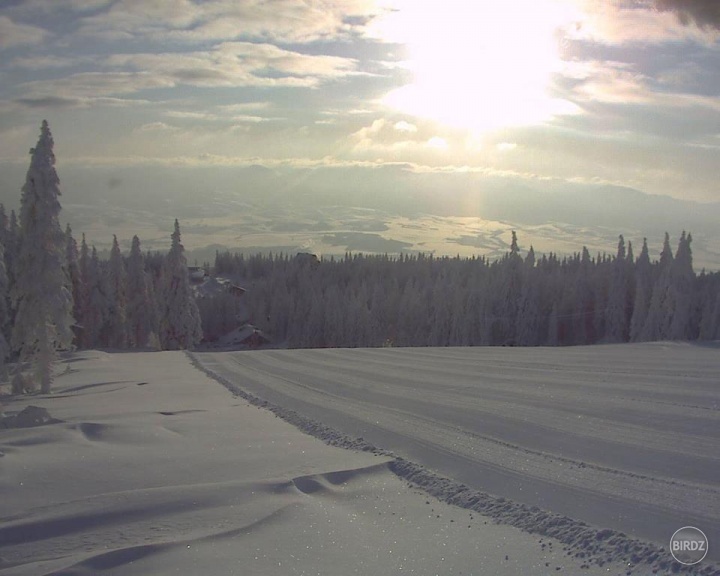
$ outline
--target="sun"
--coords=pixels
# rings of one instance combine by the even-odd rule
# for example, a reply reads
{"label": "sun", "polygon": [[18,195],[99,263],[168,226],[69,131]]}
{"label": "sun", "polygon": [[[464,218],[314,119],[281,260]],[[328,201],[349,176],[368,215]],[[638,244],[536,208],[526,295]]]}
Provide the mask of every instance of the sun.
{"label": "sun", "polygon": [[553,96],[550,91],[552,76],[561,70],[563,65],[558,46],[559,31],[578,17],[567,0],[390,0],[392,11],[380,25],[379,33],[388,40],[405,44],[408,54],[406,65],[413,77],[412,83],[392,91],[383,98],[384,104],[402,112],[481,134],[500,128],[542,123],[558,115],[575,113],[577,109],[572,103]]}

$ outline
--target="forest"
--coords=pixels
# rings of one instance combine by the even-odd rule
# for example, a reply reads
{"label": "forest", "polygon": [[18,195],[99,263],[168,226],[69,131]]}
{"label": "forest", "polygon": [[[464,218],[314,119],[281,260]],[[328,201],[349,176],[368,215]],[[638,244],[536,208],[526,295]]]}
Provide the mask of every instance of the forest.
{"label": "forest", "polygon": [[[599,254],[592,258],[586,247],[572,256],[536,255],[532,247],[522,256],[514,231],[510,251],[500,259],[445,257],[421,254],[401,256],[348,254],[343,258],[316,259],[307,255],[252,255],[217,253],[213,272],[244,283],[251,322],[271,335],[275,342],[291,347],[462,346],[496,345],[515,346],[554,346],[665,340],[711,340],[720,338],[720,273],[693,272],[690,234],[682,233],[674,254],[666,233],[659,261],[651,261],[646,240],[636,259],[631,245],[620,235],[616,255]],[[210,328],[213,306],[201,303],[206,327]]]}

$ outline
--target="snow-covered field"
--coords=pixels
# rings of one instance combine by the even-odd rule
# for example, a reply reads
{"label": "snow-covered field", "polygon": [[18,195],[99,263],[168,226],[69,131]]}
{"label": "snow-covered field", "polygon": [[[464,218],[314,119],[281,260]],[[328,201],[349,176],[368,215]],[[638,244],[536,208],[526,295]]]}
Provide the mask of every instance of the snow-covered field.
{"label": "snow-covered field", "polygon": [[[691,522],[707,531],[712,552],[718,533],[718,461],[720,356],[717,349],[673,344],[552,350],[504,349],[322,350],[197,354],[197,358],[225,382],[284,407],[275,411],[320,435],[345,445],[358,436],[413,462],[395,461],[378,451],[351,451],[329,446],[230,392],[195,368],[183,353],[79,353],[59,364],[53,395],[3,399],[6,414],[15,414],[30,404],[45,407],[58,422],[25,429],[0,429],[0,571],[1,575],[170,574],[478,574],[501,575],[582,574],[650,574],[653,566],[669,574],[673,559],[656,547],[651,563],[632,562],[632,553],[647,560],[654,546],[580,525],[577,519],[597,520],[599,527],[618,528],[665,546],[673,530]],[[464,505],[453,507],[404,482],[403,475],[442,497]],[[567,518],[517,504],[534,500]],[[287,408],[332,427],[314,426]],[[428,469],[468,485],[463,490]],[[473,489],[511,497],[499,501]],[[697,573],[715,573],[705,561]]]}

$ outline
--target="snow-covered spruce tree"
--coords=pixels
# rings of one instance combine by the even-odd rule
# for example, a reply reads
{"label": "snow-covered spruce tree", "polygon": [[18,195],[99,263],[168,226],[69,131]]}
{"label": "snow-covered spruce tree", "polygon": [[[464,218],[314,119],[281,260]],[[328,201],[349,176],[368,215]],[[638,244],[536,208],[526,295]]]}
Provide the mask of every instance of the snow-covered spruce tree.
{"label": "snow-covered spruce tree", "polygon": [[671,296],[673,257],[669,239],[669,235],[666,231],[658,268],[658,275],[653,287],[645,325],[640,339],[648,341],[665,340],[669,335],[669,329],[673,314]]}
{"label": "snow-covered spruce tree", "polygon": [[630,294],[629,289],[629,274],[624,237],[620,234],[616,258],[612,263],[610,285],[607,304],[605,310],[606,319],[604,341],[614,343],[627,341],[629,337],[629,320],[628,315]]}
{"label": "snow-covered spruce tree", "polygon": [[141,251],[139,238],[135,235],[132,240],[131,250],[127,262],[127,291],[128,295],[127,312],[129,346],[136,348],[147,347],[151,333],[156,332],[157,316],[157,311],[154,298],[151,297],[151,281],[145,270],[145,264],[143,255]]}
{"label": "snow-covered spruce tree", "polygon": [[164,307],[160,324],[160,341],[162,348],[167,350],[192,349],[202,338],[201,323],[197,305],[191,289],[184,250],[181,240],[179,224],[176,218],[175,222],[171,248],[166,258],[163,273],[162,295],[164,299]]}
{"label": "snow-covered spruce tree", "polygon": [[65,260],[65,236],[60,226],[58,218],[61,207],[58,198],[60,194],[59,181],[55,168],[54,143],[47,121],[43,121],[39,140],[35,148],[31,149],[31,162],[22,191],[20,219],[20,249],[12,295],[16,311],[11,345],[19,354],[20,360],[32,360],[36,379],[40,382],[41,392],[49,393],[51,384],[51,366],[57,350],[70,348],[72,344],[73,306]]}
{"label": "snow-covered spruce tree", "polygon": [[9,355],[10,349],[6,335],[10,328],[10,309],[8,303],[8,281],[3,254],[5,249],[3,245],[0,241],[0,380],[7,379],[7,371],[5,363]]}
{"label": "snow-covered spruce tree", "polygon": [[535,254],[532,245],[524,262],[523,279],[517,318],[516,339],[517,344],[523,346],[533,346],[538,344],[538,328],[540,317],[539,281],[537,271],[535,267]]}
{"label": "snow-covered spruce tree", "polygon": [[574,306],[573,321],[575,338],[573,343],[582,345],[596,343],[595,321],[596,310],[595,294],[592,275],[594,271],[591,257],[587,247],[583,246],[581,255],[573,286],[574,290]]}
{"label": "snow-covered spruce tree", "polygon": [[673,340],[693,340],[697,338],[697,319],[694,314],[696,277],[692,265],[692,254],[691,249],[692,235],[683,231],[679,243],[675,258],[671,267],[672,285],[670,292],[670,307],[672,311],[672,318],[669,325],[668,337]]}
{"label": "snow-covered spruce tree", "polygon": [[635,298],[631,320],[630,331],[630,341],[636,341],[641,340],[645,323],[647,318],[652,290],[652,264],[650,263],[647,239],[643,237],[643,247],[635,265]]}
{"label": "snow-covered spruce tree", "polygon": [[108,307],[107,290],[103,276],[101,264],[94,246],[90,250],[83,233],[81,243],[79,263],[80,273],[82,280],[81,301],[79,307],[80,312],[79,321],[79,348],[89,349],[107,345],[107,338],[103,339],[106,332],[106,323],[108,316]]}
{"label": "snow-covered spruce tree", "polygon": [[705,285],[702,291],[702,296],[701,317],[699,323],[699,339],[704,340],[709,340],[720,339],[720,273],[716,273],[712,275],[704,275],[699,279],[701,283]]}
{"label": "snow-covered spruce tree", "polygon": [[9,219],[6,214],[4,206],[0,203],[0,248],[3,253],[0,257],[0,333],[7,347],[6,352],[9,352],[9,343],[11,339],[12,320],[10,295],[9,288],[9,276],[7,272],[7,267],[5,254],[7,245],[10,239],[9,224]]}
{"label": "snow-covered spruce tree", "polygon": [[[73,317],[77,323],[81,316],[82,286],[82,278],[80,273],[79,258],[79,252],[77,243],[72,234],[72,230],[70,224],[68,223],[65,230],[66,248],[66,260],[71,292],[73,297]],[[79,345],[79,326],[75,325],[75,344]]]}
{"label": "snow-covered spruce tree", "polygon": [[19,256],[20,236],[19,226],[16,214],[14,210],[12,210],[9,218],[7,231],[3,242],[5,270],[6,270],[8,291],[7,295],[8,317],[9,320],[5,336],[8,343],[12,342],[12,337],[11,333],[14,322],[15,314],[15,305],[12,298],[13,288],[15,284],[15,272],[17,260]]}
{"label": "snow-covered spruce tree", "polygon": [[496,272],[490,292],[492,298],[490,304],[490,344],[514,344],[516,340],[516,327],[519,305],[522,293],[523,273],[523,261],[520,255],[516,232],[512,230],[510,251],[496,264]]}
{"label": "snow-covered spruce tree", "polygon": [[127,347],[127,278],[124,261],[115,234],[106,271],[106,284],[108,291],[108,315],[106,327],[107,343],[110,347],[122,349]]}

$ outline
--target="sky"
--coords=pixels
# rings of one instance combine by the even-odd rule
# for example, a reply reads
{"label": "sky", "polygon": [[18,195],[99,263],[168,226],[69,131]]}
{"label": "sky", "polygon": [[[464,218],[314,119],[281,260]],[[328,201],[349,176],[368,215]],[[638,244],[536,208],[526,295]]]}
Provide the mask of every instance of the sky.
{"label": "sky", "polygon": [[[121,194],[147,200],[160,188],[171,206],[181,198],[223,197],[236,191],[251,195],[257,171],[267,170],[281,179],[280,196],[322,190],[328,203],[351,207],[375,196],[386,203],[418,202],[408,190],[418,186],[434,198],[423,210],[484,217],[484,206],[503,204],[506,221],[534,202],[542,208],[545,195],[563,192],[563,201],[592,201],[623,205],[622,189],[637,200],[637,194],[671,197],[703,212],[704,204],[720,202],[717,180],[720,145],[720,4],[715,0],[182,0],[1,0],[0,5],[0,200],[9,204],[17,196],[42,119],[48,119],[55,138],[59,172],[68,203],[78,205]],[[507,191],[528,190],[517,198]]]}

